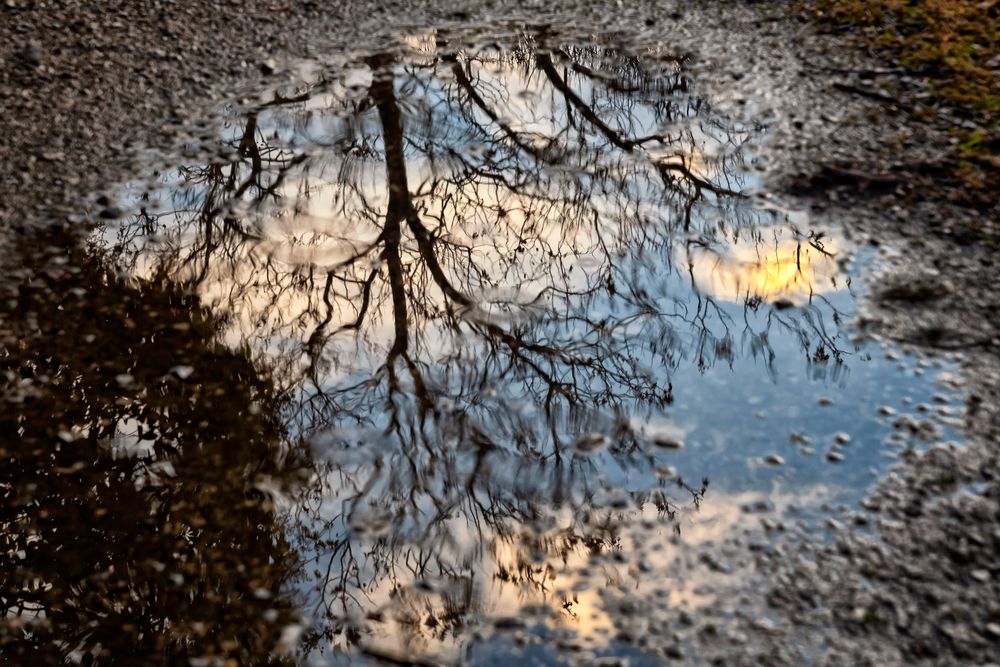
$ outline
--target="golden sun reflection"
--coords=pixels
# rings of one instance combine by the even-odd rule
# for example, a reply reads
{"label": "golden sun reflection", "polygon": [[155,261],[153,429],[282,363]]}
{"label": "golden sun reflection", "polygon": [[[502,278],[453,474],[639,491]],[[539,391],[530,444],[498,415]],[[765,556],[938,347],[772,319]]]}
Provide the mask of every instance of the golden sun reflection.
{"label": "golden sun reflection", "polygon": [[795,305],[801,305],[809,301],[813,295],[832,292],[843,288],[837,281],[839,270],[836,257],[842,242],[835,238],[824,237],[821,242],[804,238],[795,238],[786,227],[758,231],[762,235],[772,235],[771,240],[755,239],[728,244],[722,251],[703,247],[687,248],[687,260],[697,290],[724,300],[736,302],[757,298],[769,302],[788,301]]}

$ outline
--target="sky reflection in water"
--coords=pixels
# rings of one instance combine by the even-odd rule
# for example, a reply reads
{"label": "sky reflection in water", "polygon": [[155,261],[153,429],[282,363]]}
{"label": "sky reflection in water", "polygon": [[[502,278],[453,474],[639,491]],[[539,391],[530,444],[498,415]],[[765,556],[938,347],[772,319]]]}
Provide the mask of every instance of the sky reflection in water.
{"label": "sky reflection in water", "polygon": [[[142,211],[101,236],[112,258],[138,281],[169,280],[195,292],[222,320],[227,344],[245,349],[277,385],[289,448],[307,448],[316,468],[313,482],[278,503],[307,574],[290,589],[308,618],[306,635],[317,658],[330,647],[366,646],[370,652],[454,658],[475,628],[533,623],[573,632],[584,644],[600,649],[617,633],[622,599],[655,596],[659,604],[697,604],[709,598],[674,568],[681,541],[720,540],[747,521],[743,506],[767,499],[779,508],[856,501],[889,461],[883,441],[894,431],[877,407],[929,401],[936,387],[913,363],[900,364],[850,338],[855,296],[847,271],[852,248],[835,230],[813,229],[806,215],[763,205],[753,195],[751,144],[765,128],[727,118],[694,94],[680,62],[653,53],[643,61],[608,49],[548,49],[528,39],[509,50],[458,50],[417,39],[405,54],[373,56],[228,119],[215,158],[170,172],[135,206]],[[839,466],[826,461],[829,452],[845,457]]]}

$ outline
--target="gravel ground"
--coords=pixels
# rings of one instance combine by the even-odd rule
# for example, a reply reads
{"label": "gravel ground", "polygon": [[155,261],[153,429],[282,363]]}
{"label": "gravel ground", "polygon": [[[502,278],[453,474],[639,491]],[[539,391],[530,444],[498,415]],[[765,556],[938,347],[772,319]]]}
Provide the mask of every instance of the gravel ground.
{"label": "gravel ground", "polygon": [[[764,180],[789,203],[811,210],[817,220],[837,219],[855,241],[888,247],[880,289],[871,294],[863,315],[869,329],[922,350],[956,349],[965,352],[959,383],[966,395],[965,448],[941,444],[903,461],[887,476],[851,521],[832,524],[829,540],[788,533],[759,548],[756,527],[721,550],[749,571],[736,590],[719,592],[719,603],[692,617],[677,611],[650,620],[650,630],[666,638],[649,646],[654,653],[692,663],[755,664],[990,664],[1000,648],[1000,491],[997,454],[1000,371],[996,310],[1000,294],[994,287],[997,211],[964,209],[935,198],[932,165],[949,141],[948,128],[957,121],[943,112],[935,123],[914,124],[908,114],[921,100],[922,81],[883,72],[884,66],[840,47],[838,36],[817,34],[815,26],[778,6],[723,1],[696,10],[663,3],[587,3],[583,9],[557,3],[482,3],[459,11],[445,2],[329,3],[266,1],[226,2],[7,2],[0,11],[0,92],[6,128],[0,139],[0,288],[7,292],[26,277],[24,252],[40,229],[55,225],[83,233],[86,219],[97,214],[100,189],[129,175],[136,156],[152,147],[174,155],[191,123],[267,76],[280,77],[281,63],[345,49],[375,49],[399,36],[442,25],[470,35],[483,26],[549,25],[569,34],[585,35],[611,24],[633,48],[660,43],[695,54],[696,77],[738,107],[775,116],[769,138],[760,151]],[[20,323],[7,320],[0,327],[29,338]]]}

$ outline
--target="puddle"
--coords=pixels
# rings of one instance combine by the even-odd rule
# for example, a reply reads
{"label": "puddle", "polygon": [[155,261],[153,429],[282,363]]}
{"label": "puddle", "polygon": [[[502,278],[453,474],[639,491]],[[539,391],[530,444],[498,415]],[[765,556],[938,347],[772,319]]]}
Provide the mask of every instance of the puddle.
{"label": "puddle", "polygon": [[[954,439],[960,399],[934,382],[953,362],[909,357],[851,327],[871,257],[834,229],[820,228],[803,212],[786,210],[758,190],[752,148],[767,131],[761,124],[728,116],[699,94],[680,63],[656,52],[639,58],[604,48],[553,48],[527,39],[507,49],[452,50],[423,38],[396,54],[373,56],[339,68],[311,67],[315,79],[293,90],[268,91],[259,106],[225,115],[216,141],[203,139],[183,166],[145,175],[118,193],[128,216],[98,232],[94,247],[135,286],[169,284],[196,296],[220,325],[218,341],[248,356],[273,389],[283,452],[310,460],[308,481],[266,489],[300,566],[281,586],[305,619],[282,636],[306,662],[335,662],[360,650],[371,658],[495,664],[516,645],[526,658],[549,664],[574,656],[624,655],[643,665],[643,615],[664,605],[695,608],[712,598],[712,580],[739,574],[722,556],[699,575],[690,567],[694,546],[718,543],[766,517],[820,530],[826,506],[853,508],[898,453],[927,439]],[[155,436],[120,440],[121,456],[171,457]],[[173,373],[189,383],[228,369],[200,366],[179,354]],[[135,418],[118,430],[143,431]]]}

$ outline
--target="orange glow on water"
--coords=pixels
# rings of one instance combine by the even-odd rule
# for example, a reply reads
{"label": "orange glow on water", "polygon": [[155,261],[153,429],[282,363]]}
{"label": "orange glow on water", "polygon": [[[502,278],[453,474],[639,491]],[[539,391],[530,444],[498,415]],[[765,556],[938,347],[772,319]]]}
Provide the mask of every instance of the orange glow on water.
{"label": "orange glow on water", "polygon": [[771,244],[737,243],[720,252],[705,250],[690,251],[689,258],[692,273],[697,289],[722,299],[738,302],[748,298],[758,298],[770,302],[786,300],[798,305],[806,302],[814,295],[839,290],[840,286],[836,280],[839,270],[836,260],[837,242],[826,239],[821,247],[807,241],[784,237]]}

